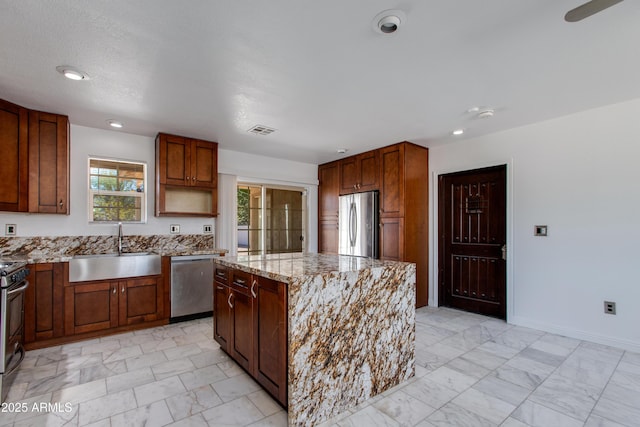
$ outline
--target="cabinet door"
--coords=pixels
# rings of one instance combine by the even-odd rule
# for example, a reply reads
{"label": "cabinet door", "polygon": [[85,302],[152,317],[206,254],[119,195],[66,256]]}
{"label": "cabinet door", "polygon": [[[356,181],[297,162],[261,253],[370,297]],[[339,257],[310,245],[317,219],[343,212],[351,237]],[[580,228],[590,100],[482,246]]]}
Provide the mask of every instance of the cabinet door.
{"label": "cabinet door", "polygon": [[[404,261],[404,218],[397,218],[380,218],[380,259],[394,261]],[[427,245],[426,240],[423,244]]]}
{"label": "cabinet door", "polygon": [[47,263],[30,265],[29,285],[25,292],[25,342],[28,343],[40,340],[61,337],[64,333],[63,305],[64,301],[63,278],[63,263]]}
{"label": "cabinet door", "polygon": [[338,222],[334,220],[335,221],[319,221],[319,253],[336,254],[338,253],[339,243],[339,233]]}
{"label": "cabinet door", "polygon": [[340,183],[340,178],[339,161],[318,166],[318,176],[319,182],[318,193],[319,215],[319,220],[324,221],[330,220],[337,221],[338,219]]}
{"label": "cabinet door", "polygon": [[210,188],[217,188],[217,143],[197,140],[191,141],[191,185]]}
{"label": "cabinet door", "polygon": [[19,106],[0,99],[0,152],[2,156],[3,164],[0,168],[0,211],[26,212],[28,208],[28,181],[29,177],[28,170],[28,110]]}
{"label": "cabinet door", "polygon": [[380,149],[381,163],[381,182],[380,211],[381,217],[400,217],[404,216],[404,145],[399,144]]}
{"label": "cabinet door", "polygon": [[356,156],[351,156],[340,161],[340,194],[350,194],[356,192],[359,181],[358,161]]}
{"label": "cabinet door", "polygon": [[78,285],[72,285],[65,287],[65,335],[69,335],[110,329],[118,326],[118,282],[110,281],[94,282]]}
{"label": "cabinet door", "polygon": [[232,286],[230,299],[231,305],[231,326],[232,330],[231,335],[231,339],[230,354],[241,366],[249,372],[253,372],[254,366],[253,362],[254,342],[253,298],[248,294],[235,290]]}
{"label": "cabinet door", "polygon": [[164,312],[163,307],[163,302],[162,281],[156,276],[151,276],[121,281],[118,282],[119,292],[119,326],[123,326],[157,320],[161,319]]}
{"label": "cabinet door", "polygon": [[380,173],[379,160],[379,153],[378,149],[373,151],[367,152],[357,156],[358,166],[358,192],[377,190],[379,187],[379,177]]}
{"label": "cabinet door", "polygon": [[287,307],[286,284],[258,276],[254,276],[252,289],[255,289],[255,355],[255,361],[256,379],[271,395],[278,399],[281,404],[287,406]]}
{"label": "cabinet door", "polygon": [[214,284],[213,303],[214,301],[213,316],[213,327],[214,339],[225,352],[230,352],[229,348],[231,328],[230,295],[229,287],[225,284],[217,280],[216,280]]}
{"label": "cabinet door", "polygon": [[40,213],[46,213],[69,214],[69,117],[35,111],[30,111],[29,116],[29,212]]}
{"label": "cabinet door", "polygon": [[157,161],[156,166],[160,184],[176,185],[183,186],[190,185],[191,181],[190,156],[190,142],[183,137],[165,134],[158,134],[156,139]]}

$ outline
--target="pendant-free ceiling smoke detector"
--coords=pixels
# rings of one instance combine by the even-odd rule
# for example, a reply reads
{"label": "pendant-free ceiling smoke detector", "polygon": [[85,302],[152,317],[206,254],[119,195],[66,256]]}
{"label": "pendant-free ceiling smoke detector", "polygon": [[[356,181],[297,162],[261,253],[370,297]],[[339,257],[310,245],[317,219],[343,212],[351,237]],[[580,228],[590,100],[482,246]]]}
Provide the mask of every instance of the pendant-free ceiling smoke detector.
{"label": "pendant-free ceiling smoke detector", "polygon": [[400,10],[386,10],[376,15],[372,22],[373,29],[378,33],[387,34],[391,34],[396,32],[402,24],[406,23],[406,15]]}

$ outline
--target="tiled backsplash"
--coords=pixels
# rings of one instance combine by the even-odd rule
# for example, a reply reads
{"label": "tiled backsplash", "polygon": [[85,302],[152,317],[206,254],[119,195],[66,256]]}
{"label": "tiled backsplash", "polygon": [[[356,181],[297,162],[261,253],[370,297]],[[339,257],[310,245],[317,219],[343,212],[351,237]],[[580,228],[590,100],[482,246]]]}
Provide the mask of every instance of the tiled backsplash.
{"label": "tiled backsplash", "polygon": [[[101,254],[116,253],[118,249],[117,236],[103,236],[69,236],[47,237],[0,237],[0,256],[23,254],[40,254],[49,255],[56,254],[70,256],[88,254]],[[155,251],[160,252],[168,252],[184,250],[201,251],[215,248],[214,234],[185,234],[183,235],[129,235],[123,237],[123,252]]]}

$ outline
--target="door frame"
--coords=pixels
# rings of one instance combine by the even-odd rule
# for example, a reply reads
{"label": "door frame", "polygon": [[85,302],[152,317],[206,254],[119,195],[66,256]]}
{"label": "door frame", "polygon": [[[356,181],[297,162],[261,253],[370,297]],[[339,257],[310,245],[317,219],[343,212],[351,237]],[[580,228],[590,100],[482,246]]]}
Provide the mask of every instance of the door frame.
{"label": "door frame", "polygon": [[430,167],[431,173],[431,182],[429,220],[429,250],[431,255],[429,261],[430,280],[429,285],[429,298],[428,305],[434,307],[439,306],[439,244],[438,225],[440,220],[439,215],[439,175],[470,171],[489,167],[506,166],[506,242],[507,248],[506,271],[506,320],[507,324],[515,316],[514,309],[514,260],[513,217],[513,197],[514,191],[513,178],[514,162],[512,157],[507,159],[469,164],[462,166],[438,169]]}

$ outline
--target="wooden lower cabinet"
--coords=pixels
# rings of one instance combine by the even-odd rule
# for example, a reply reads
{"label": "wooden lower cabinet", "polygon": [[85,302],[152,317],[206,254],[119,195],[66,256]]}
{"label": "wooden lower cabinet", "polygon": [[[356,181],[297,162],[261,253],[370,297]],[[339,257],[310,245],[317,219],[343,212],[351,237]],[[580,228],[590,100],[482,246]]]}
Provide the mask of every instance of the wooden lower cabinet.
{"label": "wooden lower cabinet", "polygon": [[394,218],[380,218],[380,260],[397,261],[403,261],[405,257],[404,250],[404,218]]}
{"label": "wooden lower cabinet", "polygon": [[102,281],[70,283],[64,290],[64,313],[65,335],[72,335],[89,332],[93,332],[162,319],[164,312],[162,294],[163,287],[161,276],[150,276],[123,280],[108,280]]}
{"label": "wooden lower cabinet", "polygon": [[64,282],[64,264],[60,263],[29,264],[30,274],[28,278],[29,286],[25,292],[25,344],[42,340],[62,337],[64,333],[64,321],[62,308],[64,299],[64,292],[63,288]]}
{"label": "wooden lower cabinet", "polygon": [[[214,338],[227,353],[286,408],[287,402],[287,303],[286,284],[237,270],[216,265],[214,288]],[[228,276],[228,284],[224,282]]]}

